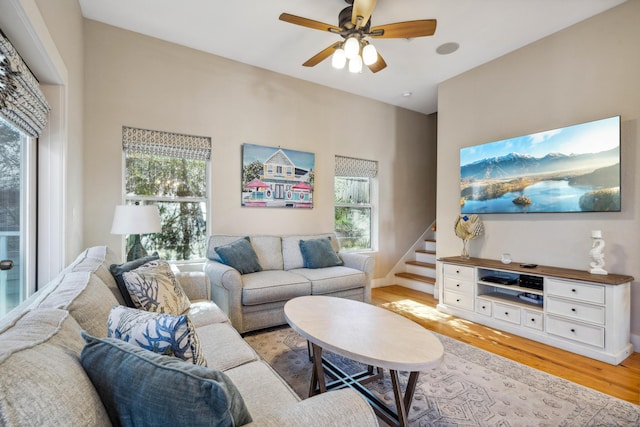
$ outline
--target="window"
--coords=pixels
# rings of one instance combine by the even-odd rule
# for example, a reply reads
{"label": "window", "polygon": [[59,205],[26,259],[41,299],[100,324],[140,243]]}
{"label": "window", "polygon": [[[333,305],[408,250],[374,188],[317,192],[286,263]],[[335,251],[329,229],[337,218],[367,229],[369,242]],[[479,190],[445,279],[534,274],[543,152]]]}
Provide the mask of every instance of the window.
{"label": "window", "polygon": [[[164,259],[176,261],[203,260],[206,254],[207,212],[209,203],[208,176],[210,153],[210,139],[177,134],[123,127],[123,145],[125,161],[125,200],[127,204],[137,203],[158,205],[162,228],[160,233],[141,236],[143,245],[149,253],[156,251]],[[126,246],[127,251],[133,243],[133,237],[129,236]]]}
{"label": "window", "polygon": [[350,250],[372,249],[373,206],[371,200],[371,180],[377,173],[377,162],[373,161],[336,156],[336,168],[334,182],[334,204],[335,208],[334,221],[334,230],[340,242],[341,249]]}

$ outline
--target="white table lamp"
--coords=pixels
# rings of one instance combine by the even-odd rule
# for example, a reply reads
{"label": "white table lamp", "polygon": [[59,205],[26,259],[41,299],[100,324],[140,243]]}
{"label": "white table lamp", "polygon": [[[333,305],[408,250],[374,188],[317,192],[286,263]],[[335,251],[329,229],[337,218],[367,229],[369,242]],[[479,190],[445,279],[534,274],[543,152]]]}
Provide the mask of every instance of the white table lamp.
{"label": "white table lamp", "polygon": [[146,256],[147,252],[142,245],[140,239],[140,235],[161,232],[161,225],[158,207],[155,205],[117,205],[115,211],[111,230],[111,234],[126,235],[134,235],[134,243],[127,255],[127,261],[131,261]]}

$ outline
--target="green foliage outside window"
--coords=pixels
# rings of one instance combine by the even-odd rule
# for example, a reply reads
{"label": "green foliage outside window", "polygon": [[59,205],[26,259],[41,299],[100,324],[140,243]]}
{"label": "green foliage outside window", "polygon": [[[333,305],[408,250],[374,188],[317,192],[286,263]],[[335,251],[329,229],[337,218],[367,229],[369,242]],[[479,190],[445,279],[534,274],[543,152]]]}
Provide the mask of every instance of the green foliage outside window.
{"label": "green foliage outside window", "polygon": [[[205,160],[182,159],[155,155],[126,153],[126,195],[127,203],[158,204],[163,232],[142,236],[142,243],[149,253],[157,251],[162,258],[170,260],[193,260],[204,259],[206,254],[207,165]],[[133,242],[131,236],[127,242],[127,250]]]}
{"label": "green foliage outside window", "polygon": [[341,248],[346,250],[371,249],[371,216],[370,193],[370,183],[368,178],[335,177],[334,184],[334,192],[335,196],[334,201],[335,206],[334,229],[340,242]]}

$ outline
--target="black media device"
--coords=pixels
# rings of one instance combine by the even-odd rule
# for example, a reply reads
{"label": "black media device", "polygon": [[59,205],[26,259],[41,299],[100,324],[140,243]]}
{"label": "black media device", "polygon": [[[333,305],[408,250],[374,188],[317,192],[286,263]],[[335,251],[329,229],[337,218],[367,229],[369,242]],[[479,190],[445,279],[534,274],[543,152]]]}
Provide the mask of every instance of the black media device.
{"label": "black media device", "polygon": [[519,286],[521,287],[539,290],[543,290],[543,277],[527,275],[521,274],[519,280]]}
{"label": "black media device", "polygon": [[529,264],[520,264],[520,267],[525,268],[536,268],[537,266],[537,264],[533,264],[527,263]]}

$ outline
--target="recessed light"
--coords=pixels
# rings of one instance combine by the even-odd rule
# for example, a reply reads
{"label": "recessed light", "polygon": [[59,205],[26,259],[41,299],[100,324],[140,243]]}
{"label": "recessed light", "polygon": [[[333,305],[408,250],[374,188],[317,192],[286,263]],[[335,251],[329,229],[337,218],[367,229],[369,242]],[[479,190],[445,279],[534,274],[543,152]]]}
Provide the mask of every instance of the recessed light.
{"label": "recessed light", "polygon": [[459,44],[454,42],[449,42],[443,44],[438,47],[437,46],[436,52],[441,55],[447,55],[452,53],[458,50],[459,48]]}

